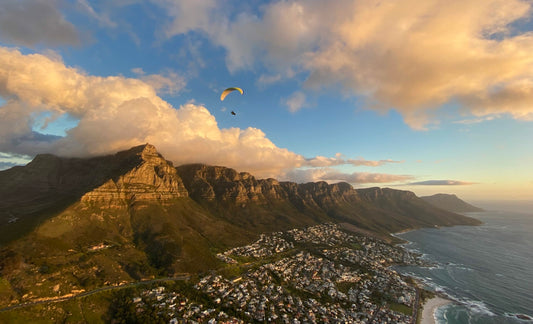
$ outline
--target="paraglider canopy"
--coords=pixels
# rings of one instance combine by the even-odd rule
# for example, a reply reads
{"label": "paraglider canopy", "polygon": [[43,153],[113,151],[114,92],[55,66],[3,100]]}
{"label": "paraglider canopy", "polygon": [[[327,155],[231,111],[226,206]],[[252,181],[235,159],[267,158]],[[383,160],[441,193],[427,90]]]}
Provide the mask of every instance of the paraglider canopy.
{"label": "paraglider canopy", "polygon": [[241,95],[243,94],[243,90],[241,88],[236,87],[232,87],[225,89],[222,93],[219,100],[223,101],[226,96],[230,93],[234,91],[238,91],[242,94]]}

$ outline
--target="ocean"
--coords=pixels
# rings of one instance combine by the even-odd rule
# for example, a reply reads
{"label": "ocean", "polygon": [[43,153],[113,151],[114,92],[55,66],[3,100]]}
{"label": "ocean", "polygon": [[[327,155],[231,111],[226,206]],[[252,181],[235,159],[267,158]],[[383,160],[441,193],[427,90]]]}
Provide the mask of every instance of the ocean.
{"label": "ocean", "polygon": [[481,220],[484,224],[480,226],[461,226],[423,229],[399,234],[397,236],[410,242],[403,247],[422,254],[427,261],[434,263],[433,267],[397,267],[398,271],[418,278],[429,288],[445,295],[456,302],[440,308],[435,312],[437,322],[455,324],[471,323],[476,324],[533,323],[533,320],[520,319],[517,315],[523,314],[533,319],[533,210],[528,208],[526,212],[508,211],[492,211],[464,214]]}

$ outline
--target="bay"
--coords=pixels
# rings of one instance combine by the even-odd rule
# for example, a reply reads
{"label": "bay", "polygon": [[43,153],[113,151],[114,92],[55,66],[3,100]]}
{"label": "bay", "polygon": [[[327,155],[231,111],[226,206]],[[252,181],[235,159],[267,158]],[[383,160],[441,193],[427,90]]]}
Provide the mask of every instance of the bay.
{"label": "bay", "polygon": [[398,267],[400,272],[417,277],[430,288],[447,296],[456,302],[439,309],[436,313],[437,322],[456,324],[471,323],[476,324],[495,323],[533,323],[533,320],[520,319],[517,315],[526,315],[533,319],[533,215],[530,208],[521,212],[513,211],[491,211],[466,214],[484,222],[481,226],[461,226],[437,228],[429,228],[398,234],[397,236],[408,241],[404,248],[421,253],[426,260],[435,265],[431,267]]}

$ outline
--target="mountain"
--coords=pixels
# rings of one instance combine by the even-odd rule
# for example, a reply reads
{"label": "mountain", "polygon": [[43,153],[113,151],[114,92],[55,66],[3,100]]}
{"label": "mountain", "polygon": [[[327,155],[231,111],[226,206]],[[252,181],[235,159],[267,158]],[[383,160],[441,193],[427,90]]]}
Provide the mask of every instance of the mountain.
{"label": "mountain", "polygon": [[410,192],[383,188],[355,189],[347,183],[329,184],[323,182],[300,184],[269,179],[257,179],[250,174],[224,167],[192,164],[175,167],[160,154],[153,145],[145,144],[113,155],[91,158],[62,158],[51,155],[39,155],[26,166],[0,171],[0,305],[92,289],[96,287],[185,272],[191,273],[215,268],[221,264],[214,255],[231,247],[248,243],[263,233],[327,222],[348,223],[363,230],[386,235],[391,232],[428,226],[477,225],[480,221],[433,207]]}
{"label": "mountain", "polygon": [[443,194],[442,193],[429,196],[424,196],[420,198],[432,205],[439,208],[449,211],[458,213],[467,212],[480,212],[484,210],[467,203],[459,198],[453,194]]}
{"label": "mountain", "polygon": [[187,196],[187,192],[171,163],[165,160],[158,154],[153,146],[140,146],[121,152],[114,155],[87,159],[75,158],[61,158],[47,154],[38,155],[25,167],[16,167],[0,172],[0,223],[10,223],[8,231],[1,231],[2,237],[0,242],[10,240],[15,235],[29,231],[44,218],[54,215],[81,199],[85,202],[97,201],[105,206],[110,207],[114,204],[124,204],[127,200],[160,196],[175,197]]}

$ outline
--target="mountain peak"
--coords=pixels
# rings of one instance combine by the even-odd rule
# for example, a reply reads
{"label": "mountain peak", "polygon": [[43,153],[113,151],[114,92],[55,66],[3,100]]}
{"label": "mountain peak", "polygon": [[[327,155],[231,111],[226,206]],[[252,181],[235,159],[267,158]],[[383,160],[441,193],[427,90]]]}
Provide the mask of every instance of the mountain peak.
{"label": "mountain peak", "polygon": [[120,206],[125,202],[157,200],[161,202],[170,199],[189,196],[171,161],[166,161],[153,145],[146,143],[118,153],[115,155],[121,165],[125,163],[126,167],[122,169],[120,173],[111,177],[99,187],[92,191],[87,193],[82,197],[82,201],[91,202],[95,201],[99,202],[103,202],[113,207]]}
{"label": "mountain peak", "polygon": [[440,193],[430,196],[425,196],[420,198],[433,205],[439,208],[450,211],[455,212],[479,212],[484,210],[482,209],[467,203],[459,198],[454,194],[446,194]]}
{"label": "mountain peak", "polygon": [[157,150],[155,146],[151,144],[147,143],[146,144],[140,145],[139,148],[142,149],[141,154],[156,155],[160,155]]}
{"label": "mountain peak", "polygon": [[156,147],[152,145],[147,143],[148,144],[141,145],[138,147],[140,150],[139,154],[142,160],[143,160],[149,163],[151,162],[157,164],[168,164],[172,167],[172,162],[165,160],[163,156],[157,151]]}
{"label": "mountain peak", "polygon": [[159,153],[154,145],[148,143],[140,145],[136,146],[135,146],[127,150],[121,151],[116,154],[118,156],[128,156],[132,155],[135,156],[139,156],[143,159],[149,158],[152,157],[161,157],[162,159],[162,155]]}

